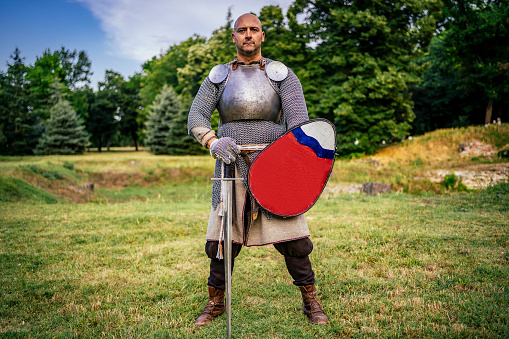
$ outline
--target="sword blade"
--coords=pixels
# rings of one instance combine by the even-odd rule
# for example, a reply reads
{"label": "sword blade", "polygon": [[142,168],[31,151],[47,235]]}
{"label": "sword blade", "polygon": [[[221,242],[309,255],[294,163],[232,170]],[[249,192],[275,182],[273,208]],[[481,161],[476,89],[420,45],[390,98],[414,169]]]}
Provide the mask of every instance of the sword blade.
{"label": "sword blade", "polygon": [[231,300],[232,256],[232,192],[233,182],[230,180],[223,180],[222,183],[226,208],[226,212],[223,219],[224,241],[224,253],[225,267],[226,289],[226,302],[227,324],[227,338],[231,338]]}

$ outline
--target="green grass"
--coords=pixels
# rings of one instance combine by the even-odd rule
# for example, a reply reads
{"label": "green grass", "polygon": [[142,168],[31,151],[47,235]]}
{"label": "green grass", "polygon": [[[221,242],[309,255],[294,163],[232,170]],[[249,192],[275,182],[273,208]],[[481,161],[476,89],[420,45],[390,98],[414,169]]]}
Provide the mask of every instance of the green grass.
{"label": "green grass", "polygon": [[36,202],[55,203],[59,200],[56,197],[40,188],[32,186],[25,181],[20,179],[9,177],[4,178],[0,177],[0,202]]}
{"label": "green grass", "polygon": [[[238,259],[233,281],[233,338],[420,337],[507,337],[509,333],[509,187],[505,184],[481,193],[461,193],[444,196],[431,195],[416,197],[400,194],[372,197],[349,195],[321,200],[307,215],[315,247],[311,255],[318,282],[319,296],[332,323],[326,326],[310,326],[300,310],[300,295],[287,273],[281,256],[270,246],[244,249]],[[48,204],[0,203],[0,334],[4,337],[136,337],[215,338],[225,336],[225,316],[221,317],[200,331],[192,323],[205,304],[208,261],[203,251],[204,236],[209,210],[209,198],[191,194],[181,199],[151,199],[121,203],[77,204]]]}
{"label": "green grass", "polygon": [[[0,157],[0,338],[147,338],[216,338],[225,336],[226,319],[224,315],[202,329],[195,328],[193,322],[205,305],[208,262],[204,250],[206,226],[208,220],[213,162],[208,156],[186,157],[155,156],[145,152],[90,153],[80,156]],[[430,153],[413,153],[410,141],[401,145],[408,158],[381,156],[377,165],[366,159],[337,161],[331,183],[360,183],[373,180],[399,184],[399,193],[373,197],[356,194],[321,199],[306,215],[314,244],[311,256],[317,279],[318,294],[331,323],[325,326],[310,325],[301,311],[300,292],[292,283],[281,256],[272,246],[244,248],[237,259],[233,281],[233,338],[258,338],[429,337],[440,338],[509,337],[509,183],[503,183],[483,191],[446,194],[423,193],[410,196],[403,191],[427,191],[423,182],[411,190],[411,177],[445,163],[430,158]],[[452,145],[462,138],[453,132],[437,132],[428,143]],[[472,134],[489,132],[504,143],[497,131],[479,129],[467,132]],[[96,191],[84,193],[82,184],[94,181]],[[459,165],[460,159],[452,159],[448,164]]]}

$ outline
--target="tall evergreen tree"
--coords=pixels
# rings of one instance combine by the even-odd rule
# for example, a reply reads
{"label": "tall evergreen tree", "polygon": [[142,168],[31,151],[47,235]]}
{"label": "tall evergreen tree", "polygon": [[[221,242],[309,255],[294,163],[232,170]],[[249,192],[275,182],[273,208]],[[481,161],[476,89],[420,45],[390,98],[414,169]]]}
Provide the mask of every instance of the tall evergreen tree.
{"label": "tall evergreen tree", "polygon": [[171,154],[171,151],[168,142],[170,135],[170,128],[173,118],[179,114],[179,100],[173,88],[165,84],[160,93],[156,97],[149,110],[148,119],[145,126],[145,137],[146,135],[145,145],[149,147],[151,152],[158,155],[161,154]]}
{"label": "tall evergreen tree", "polygon": [[199,154],[203,154],[204,150],[200,143],[196,142],[189,136],[187,126],[187,120],[192,101],[191,97],[184,98],[180,98],[179,110],[176,114],[172,116],[169,125],[169,131],[167,140],[168,154],[174,155]]}
{"label": "tall evergreen tree", "polygon": [[27,79],[27,74],[29,67],[25,65],[20,51],[17,47],[11,57],[12,62],[7,64],[8,68],[6,73],[0,74],[0,154],[17,155],[32,154],[32,150],[37,143],[37,139],[40,134],[37,127],[38,123],[38,118],[34,112],[30,102],[30,83]]}
{"label": "tall evergreen tree", "polygon": [[78,117],[74,110],[66,99],[60,97],[55,105],[50,109],[50,117],[46,123],[47,130],[39,140],[39,144],[35,150],[35,154],[80,154],[84,152],[88,142],[88,137],[83,122]]}

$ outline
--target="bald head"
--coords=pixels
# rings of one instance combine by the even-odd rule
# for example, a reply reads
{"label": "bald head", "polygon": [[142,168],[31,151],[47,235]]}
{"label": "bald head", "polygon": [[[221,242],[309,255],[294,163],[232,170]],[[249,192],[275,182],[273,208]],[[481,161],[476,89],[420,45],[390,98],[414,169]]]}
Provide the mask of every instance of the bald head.
{"label": "bald head", "polygon": [[246,13],[238,17],[234,24],[234,32],[238,27],[239,23],[242,22],[247,19],[248,20],[255,20],[258,24],[258,25],[262,30],[262,25],[260,19],[259,21],[258,17],[250,13]]}

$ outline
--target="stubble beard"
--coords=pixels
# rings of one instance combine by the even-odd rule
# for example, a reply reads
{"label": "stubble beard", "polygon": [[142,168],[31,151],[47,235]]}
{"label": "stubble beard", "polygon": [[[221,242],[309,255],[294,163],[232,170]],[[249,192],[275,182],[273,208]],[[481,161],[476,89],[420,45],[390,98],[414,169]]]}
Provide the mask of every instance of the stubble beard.
{"label": "stubble beard", "polygon": [[237,52],[241,55],[247,57],[251,57],[257,55],[257,54],[260,50],[260,46],[256,46],[256,43],[255,45],[254,41],[252,45],[247,45],[248,48],[252,47],[252,49],[245,49],[244,46],[246,45],[242,44],[239,48],[239,46],[237,46]]}

